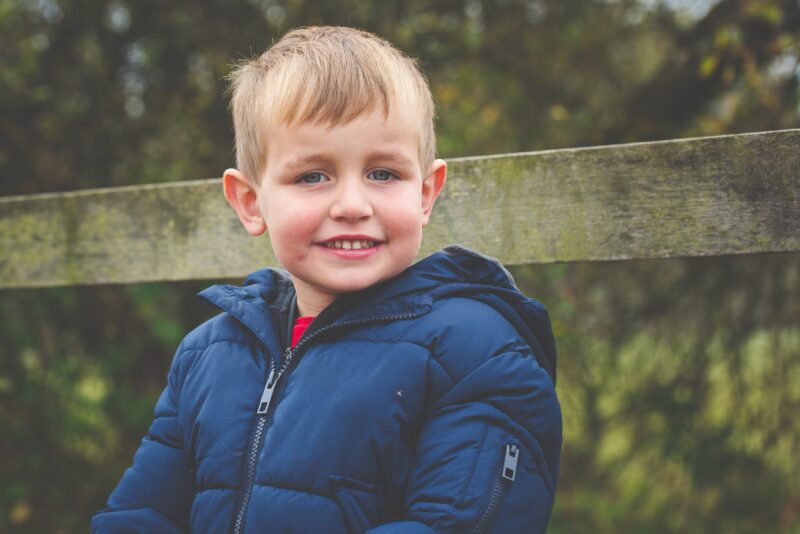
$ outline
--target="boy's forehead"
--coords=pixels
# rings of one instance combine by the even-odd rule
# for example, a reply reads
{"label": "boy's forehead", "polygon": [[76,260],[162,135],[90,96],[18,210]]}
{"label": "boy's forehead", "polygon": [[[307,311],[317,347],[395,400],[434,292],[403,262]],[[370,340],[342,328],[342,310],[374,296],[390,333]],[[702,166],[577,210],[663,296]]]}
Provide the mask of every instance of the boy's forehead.
{"label": "boy's forehead", "polygon": [[326,116],[321,109],[319,114],[312,114],[304,118],[295,117],[267,116],[263,117],[266,130],[314,133],[324,134],[336,130],[369,127],[374,127],[386,130],[415,130],[420,134],[423,126],[408,113],[402,113],[400,103],[396,103],[389,110],[378,106],[360,111],[352,116],[333,118]]}
{"label": "boy's forehead", "polygon": [[333,159],[345,155],[357,154],[402,165],[412,165],[419,164],[419,149],[421,141],[421,129],[411,120],[398,114],[385,115],[377,112],[358,116],[351,120],[334,124],[322,124],[317,121],[307,121],[294,124],[279,123],[266,127],[265,137],[269,158],[281,160],[283,164],[293,166]]}

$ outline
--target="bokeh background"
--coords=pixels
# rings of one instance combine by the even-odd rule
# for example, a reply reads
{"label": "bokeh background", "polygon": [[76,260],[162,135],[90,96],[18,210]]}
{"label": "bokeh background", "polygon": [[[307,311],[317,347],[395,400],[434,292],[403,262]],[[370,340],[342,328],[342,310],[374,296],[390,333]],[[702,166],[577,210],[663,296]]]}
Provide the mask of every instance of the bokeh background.
{"label": "bokeh background", "polygon": [[[796,0],[384,0],[0,0],[0,195],[12,195],[215,177],[232,164],[232,129],[223,92],[231,62],[262,50],[290,27],[321,23],[357,26],[376,32],[420,59],[437,100],[440,155],[452,157],[800,127],[800,3]],[[563,467],[550,532],[800,532],[800,253],[520,267],[513,269],[523,289],[549,306],[560,349],[559,389],[565,420]],[[214,313],[193,296],[210,281],[0,291],[0,532],[85,533],[91,513],[103,505],[146,430],[175,347],[184,333]]]}

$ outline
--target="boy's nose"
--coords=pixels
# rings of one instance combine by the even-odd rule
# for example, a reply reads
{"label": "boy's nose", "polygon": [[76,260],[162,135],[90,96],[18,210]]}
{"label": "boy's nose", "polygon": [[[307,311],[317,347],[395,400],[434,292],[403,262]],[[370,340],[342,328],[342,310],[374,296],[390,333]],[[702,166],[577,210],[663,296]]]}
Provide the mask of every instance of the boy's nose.
{"label": "boy's nose", "polygon": [[332,218],[336,219],[353,220],[353,221],[367,218],[373,216],[373,209],[371,204],[364,189],[364,185],[360,183],[360,180],[342,180],[337,188],[336,197],[331,207],[330,213]]}

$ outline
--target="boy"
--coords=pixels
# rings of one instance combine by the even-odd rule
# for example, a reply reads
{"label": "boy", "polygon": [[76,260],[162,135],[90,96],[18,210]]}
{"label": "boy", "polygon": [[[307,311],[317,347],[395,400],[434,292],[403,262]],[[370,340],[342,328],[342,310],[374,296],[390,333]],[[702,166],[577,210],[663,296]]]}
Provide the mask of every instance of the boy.
{"label": "boy", "polygon": [[433,105],[428,85],[412,60],[375,35],[347,28],[319,27],[293,30],[261,56],[238,67],[231,80],[238,168],[224,172],[224,194],[250,235],[268,234],[276,257],[288,272],[266,269],[250,275],[243,286],[213,286],[200,295],[224,311],[189,334],[179,346],[150,431],[105,508],[92,519],[95,532],[429,532],[544,532],[553,502],[561,442],[561,415],[554,389],[555,348],[545,310],[519,293],[500,264],[460,247],[451,247],[413,265],[432,207],[446,180],[446,164],[434,156]]}

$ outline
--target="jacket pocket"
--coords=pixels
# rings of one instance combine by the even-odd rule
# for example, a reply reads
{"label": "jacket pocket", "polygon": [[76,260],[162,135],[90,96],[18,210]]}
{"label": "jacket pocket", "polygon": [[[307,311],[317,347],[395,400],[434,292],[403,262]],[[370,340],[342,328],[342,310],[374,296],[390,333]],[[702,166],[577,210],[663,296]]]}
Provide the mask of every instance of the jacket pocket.
{"label": "jacket pocket", "polygon": [[360,534],[382,523],[384,514],[383,499],[378,486],[347,477],[330,475],[329,479],[334,491],[335,499],[341,511],[350,534]]}
{"label": "jacket pocket", "polygon": [[471,534],[480,534],[488,532],[501,505],[516,476],[520,452],[520,449],[517,444],[508,442],[503,449],[502,461],[498,464],[496,477],[490,490],[488,500]]}

